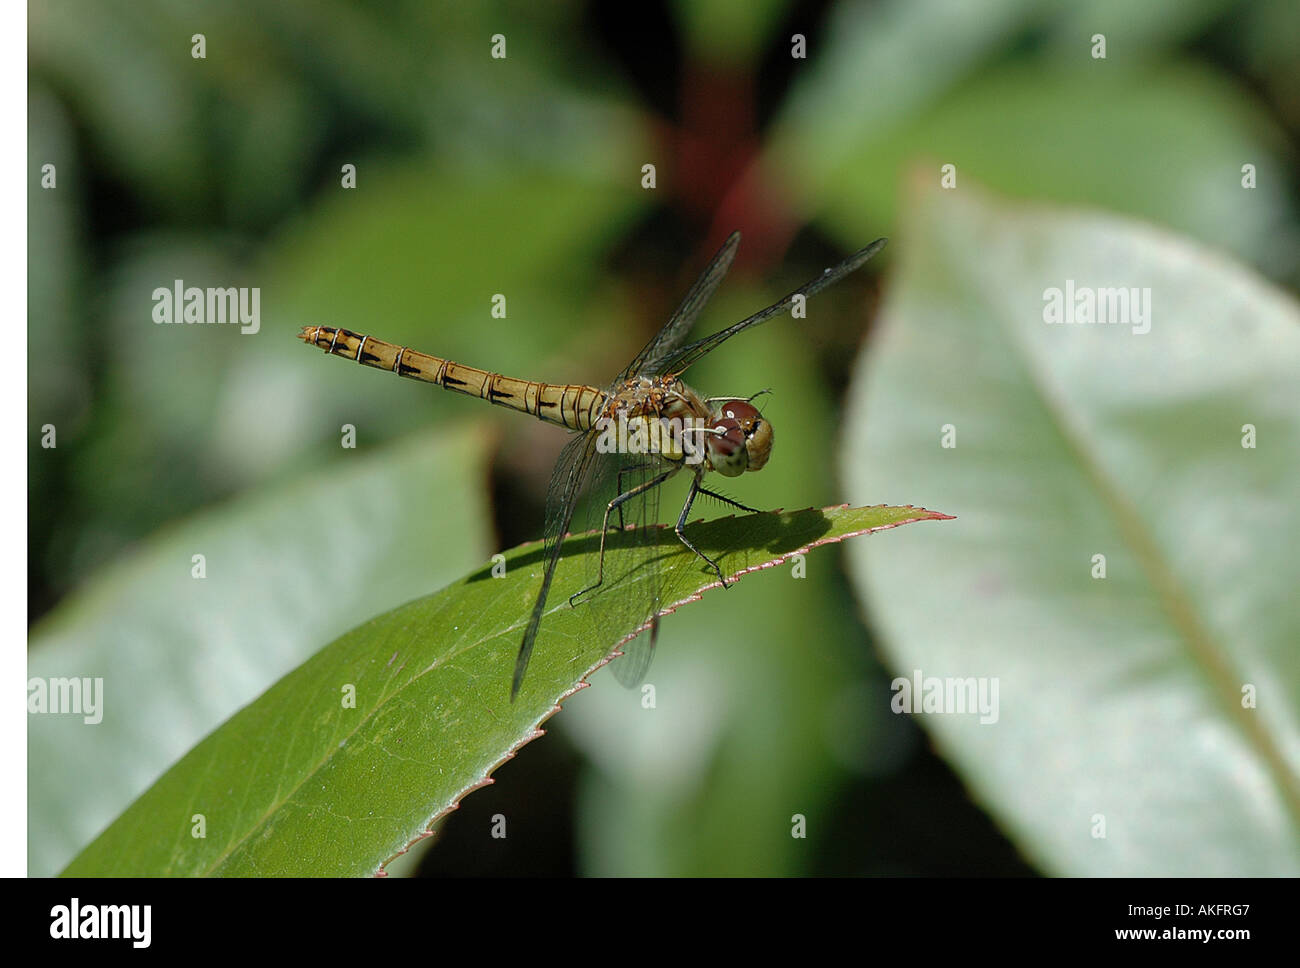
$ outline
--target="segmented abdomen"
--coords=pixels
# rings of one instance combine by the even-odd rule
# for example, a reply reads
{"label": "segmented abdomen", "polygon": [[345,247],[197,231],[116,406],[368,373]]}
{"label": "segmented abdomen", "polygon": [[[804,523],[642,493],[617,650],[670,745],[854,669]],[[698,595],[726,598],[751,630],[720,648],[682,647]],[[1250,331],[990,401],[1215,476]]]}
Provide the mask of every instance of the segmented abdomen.
{"label": "segmented abdomen", "polygon": [[311,326],[302,328],[299,338],[332,354],[369,366],[394,372],[402,376],[438,385],[452,391],[478,397],[491,403],[525,413],[572,430],[587,431],[599,416],[606,400],[605,394],[596,388],[582,385],[553,385],[507,377],[426,354],[341,328]]}

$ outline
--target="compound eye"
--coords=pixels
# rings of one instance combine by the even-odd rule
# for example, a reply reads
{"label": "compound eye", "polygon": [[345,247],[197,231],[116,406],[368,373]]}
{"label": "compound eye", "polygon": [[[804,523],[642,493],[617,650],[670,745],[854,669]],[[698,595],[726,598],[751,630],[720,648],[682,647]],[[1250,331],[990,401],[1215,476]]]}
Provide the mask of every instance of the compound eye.
{"label": "compound eye", "polygon": [[745,439],[744,432],[737,421],[730,419],[723,419],[714,422],[711,429],[723,433],[713,433],[708,436],[714,450],[722,455],[729,456],[744,448]]}
{"label": "compound eye", "polygon": [[733,419],[720,419],[712,423],[710,429],[721,433],[708,433],[706,445],[711,465],[713,469],[724,476],[732,477],[742,474],[747,466],[748,458],[745,434],[738,422]]}
{"label": "compound eye", "polygon": [[746,400],[732,400],[724,403],[719,409],[722,417],[735,421],[748,435],[754,422],[761,418],[759,411]]}
{"label": "compound eye", "polygon": [[715,411],[723,418],[718,424],[733,424],[739,427],[744,436],[746,455],[740,471],[759,471],[766,463],[770,455],[773,437],[771,425],[751,403],[746,400],[726,400]]}

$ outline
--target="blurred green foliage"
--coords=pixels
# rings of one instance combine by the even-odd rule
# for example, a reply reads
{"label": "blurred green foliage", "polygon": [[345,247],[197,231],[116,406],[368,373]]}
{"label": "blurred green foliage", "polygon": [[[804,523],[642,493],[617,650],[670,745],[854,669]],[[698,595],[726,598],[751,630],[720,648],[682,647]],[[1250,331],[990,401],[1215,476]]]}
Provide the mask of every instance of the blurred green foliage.
{"label": "blurred green foliage", "polygon": [[[602,382],[620,369],[671,310],[716,241],[735,227],[746,231],[739,264],[700,326],[709,331],[749,312],[905,218],[907,173],[956,164],[959,190],[986,185],[1007,196],[1131,215],[1220,248],[1291,288],[1300,281],[1294,157],[1300,121],[1300,10],[1288,0],[1069,4],[1036,0],[638,5],[634,14],[578,3],[295,3],[52,0],[30,9],[30,601],[33,675],[131,668],[107,686],[125,734],[105,806],[58,755],[58,728],[32,719],[32,809],[63,817],[46,842],[33,821],[32,871],[54,870],[190,743],[339,631],[448,580],[494,549],[540,535],[540,501],[562,434],[453,396],[323,359],[291,339],[303,323],[337,324],[502,372],[552,382]],[[653,676],[675,713],[651,718],[601,674],[526,756],[564,760],[555,743],[573,744],[584,764],[564,791],[511,763],[448,822],[424,868],[646,873],[1024,873],[1017,846],[1053,871],[1067,867],[1000,810],[1014,846],[969,801],[911,721],[884,713],[889,684],[846,576],[826,553],[801,582],[760,575],[666,623]],[[886,483],[838,473],[846,382],[876,299],[866,277],[818,296],[802,326],[769,324],[691,372],[706,394],[767,388],[777,441],[773,462],[731,492],[754,506],[800,508],[838,501],[940,505],[937,482],[912,478],[903,493],[862,493]],[[413,528],[392,530],[381,547],[407,578],[383,568],[357,570],[323,626],[305,624],[273,661],[222,661],[256,639],[194,607],[182,546],[167,573],[162,553],[224,501],[269,502],[284,544],[232,543],[224,610],[237,615],[254,588],[286,602],[306,600],[256,563],[281,560],[297,542],[329,570],[375,553],[372,536],[336,523],[368,492],[359,485],[333,514],[277,497],[342,479],[361,460]],[[154,325],[150,293],[172,283],[262,288],[262,330]],[[158,563],[151,607],[172,612],[143,645],[137,615],[54,640],[140,560]],[[564,810],[558,848],[520,830],[485,861],[486,808],[537,816]],[[465,424],[491,455],[463,449],[452,466],[412,470],[409,448],[442,448],[418,431]],[[197,698],[180,672],[202,654],[205,677]],[[358,450],[337,449],[341,424],[357,427]],[[896,243],[870,269],[885,275],[902,255]],[[807,841],[788,835],[794,813],[810,818]],[[57,190],[38,186],[44,163],[58,166]],[[161,719],[132,721],[127,710],[170,708]],[[492,294],[507,295],[507,319],[489,316]],[[791,59],[792,34],[806,35],[808,59]],[[357,165],[357,189],[340,188],[342,165]],[[1106,60],[1088,55],[1096,32],[1108,36]],[[63,647],[83,652],[67,666],[45,659]],[[507,35],[507,59],[488,56],[496,32]],[[44,424],[57,426],[57,449],[38,446]],[[1239,187],[1245,163],[1257,166],[1258,188]],[[645,163],[657,165],[657,188],[640,187]],[[205,34],[206,58],[191,57],[193,34]],[[255,610],[249,623],[298,621]]]}

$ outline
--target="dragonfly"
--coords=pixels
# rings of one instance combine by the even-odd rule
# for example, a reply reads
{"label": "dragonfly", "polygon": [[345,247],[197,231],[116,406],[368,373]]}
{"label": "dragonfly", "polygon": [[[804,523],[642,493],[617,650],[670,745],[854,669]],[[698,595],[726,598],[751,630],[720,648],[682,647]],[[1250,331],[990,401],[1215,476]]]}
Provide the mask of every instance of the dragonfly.
{"label": "dragonfly", "polygon": [[[729,584],[719,564],[693,544],[685,526],[694,501],[703,495],[753,514],[754,509],[704,486],[709,472],[729,479],[762,469],[771,457],[773,426],[749,398],[702,396],[683,382],[682,374],[732,337],[783,313],[860,268],[888,243],[881,237],[767,307],[726,328],[689,343],[684,340],[732,265],[741,235],[733,231],[707,265],[670,318],[620,374],[604,388],[574,384],[557,385],[514,378],[448,360],[342,328],[318,325],[304,326],[297,337],[326,353],[481,399],[568,429],[572,435],[556,462],[546,497],[541,584],[516,657],[510,692],[511,703],[519,694],[545,612],[552,584],[580,497],[614,484],[613,496],[604,506],[595,582],[570,597],[570,606],[605,585],[605,553],[611,518],[617,512],[620,531],[631,516],[634,529],[646,533],[657,514],[656,490],[682,470],[691,473],[689,490],[673,530],[677,539],[714,573],[724,589]],[[649,645],[635,655],[627,647],[615,670],[623,684],[634,686],[643,679],[658,630],[659,583],[654,577],[638,582],[644,601],[627,607],[643,609],[636,621],[650,623]]]}

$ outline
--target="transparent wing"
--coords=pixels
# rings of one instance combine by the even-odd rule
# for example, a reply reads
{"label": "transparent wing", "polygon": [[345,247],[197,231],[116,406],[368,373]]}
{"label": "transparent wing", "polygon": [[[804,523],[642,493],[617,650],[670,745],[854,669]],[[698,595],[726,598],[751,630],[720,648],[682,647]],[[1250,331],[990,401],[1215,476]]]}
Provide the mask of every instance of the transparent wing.
{"label": "transparent wing", "polygon": [[[650,619],[656,630],[665,574],[658,560],[665,553],[663,528],[658,525],[661,482],[672,476],[675,467],[654,456],[602,455],[593,476],[588,525],[598,535],[607,505],[619,495],[634,494],[610,516],[603,580],[599,589],[579,600],[578,607],[589,610],[591,623],[597,628],[634,628]],[[612,663],[612,674],[623,686],[634,687],[643,682],[652,658],[656,635],[644,633],[616,648],[623,654]],[[596,581],[596,556],[591,556],[590,582]],[[669,534],[673,541],[666,550],[675,550],[675,537]]]}
{"label": "transparent wing", "polygon": [[645,681],[653,655],[659,631],[658,603],[656,603],[655,611],[651,620],[651,628],[619,647],[624,656],[613,663],[613,675],[625,687],[635,689]]}
{"label": "transparent wing", "polygon": [[798,296],[810,297],[858,269],[886,245],[888,239],[880,238],[860,250],[836,266],[825,270],[820,276],[790,293],[782,299],[761,311],[719,332],[686,345],[663,360],[658,372],[679,374],[734,335],[770,319],[786,310]]}
{"label": "transparent wing", "polygon": [[542,583],[517,658],[511,688],[511,702],[517,696],[532,653],[556,568],[578,499],[596,461],[598,434],[589,432],[577,435],[567,443],[556,463],[547,495],[544,534],[544,571]]}
{"label": "transparent wing", "polygon": [[[518,653],[511,689],[512,702],[519,692],[544,615],[553,579],[569,531],[586,529],[599,535],[608,503],[619,494],[636,488],[660,475],[668,465],[641,457],[630,466],[616,454],[606,455],[597,452],[598,434],[589,432],[570,439],[557,460],[548,491],[544,535],[544,569],[542,583]],[[592,609],[595,627],[630,627],[658,614],[662,592],[662,574],[657,561],[658,551],[648,546],[641,554],[626,555],[626,547],[643,545],[658,533],[658,487],[653,487],[622,504],[622,517],[610,516],[610,551],[621,545],[623,554],[607,554],[602,585],[576,601],[577,606]],[[656,634],[643,634],[622,647],[624,656],[614,661],[614,674],[623,685],[634,687],[643,681],[652,657]],[[575,511],[585,491],[591,496],[586,510],[575,525]],[[588,555],[591,565],[588,581],[594,583],[597,577],[598,555]]]}
{"label": "transparent wing", "polygon": [[741,234],[737,231],[730,235],[698,278],[671,318],[636,356],[616,382],[620,383],[643,372],[652,374],[660,372],[662,363],[682,342],[689,333],[695,321],[724,278],[734,260]]}

